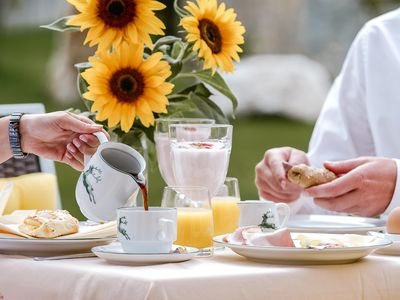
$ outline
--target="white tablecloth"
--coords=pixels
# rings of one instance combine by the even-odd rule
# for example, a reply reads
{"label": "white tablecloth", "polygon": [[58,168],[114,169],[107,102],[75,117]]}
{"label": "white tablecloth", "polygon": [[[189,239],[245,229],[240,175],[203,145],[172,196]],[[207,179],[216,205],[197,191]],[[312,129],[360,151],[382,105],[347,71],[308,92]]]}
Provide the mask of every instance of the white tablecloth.
{"label": "white tablecloth", "polygon": [[0,299],[10,300],[19,299],[61,300],[66,299],[114,299],[118,300],[131,299],[155,299],[159,300],[170,299],[176,300],[183,299],[203,300],[222,299],[234,300],[239,299],[327,299],[400,299],[400,257],[372,255],[354,264],[336,265],[302,266],[276,265],[251,262],[233,253],[229,250],[225,250],[210,258],[200,258],[185,262],[147,266],[126,266],[112,265],[99,258],[92,258],[51,261],[35,261],[29,257],[0,255]]}

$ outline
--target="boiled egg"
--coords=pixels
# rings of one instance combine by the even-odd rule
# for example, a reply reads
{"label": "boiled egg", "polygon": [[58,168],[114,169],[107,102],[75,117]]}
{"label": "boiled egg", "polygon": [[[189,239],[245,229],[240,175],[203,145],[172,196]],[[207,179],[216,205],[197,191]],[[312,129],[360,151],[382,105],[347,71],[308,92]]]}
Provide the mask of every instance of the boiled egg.
{"label": "boiled egg", "polygon": [[400,234],[400,207],[395,207],[390,213],[388,217],[386,225],[387,229],[387,233],[394,234]]}

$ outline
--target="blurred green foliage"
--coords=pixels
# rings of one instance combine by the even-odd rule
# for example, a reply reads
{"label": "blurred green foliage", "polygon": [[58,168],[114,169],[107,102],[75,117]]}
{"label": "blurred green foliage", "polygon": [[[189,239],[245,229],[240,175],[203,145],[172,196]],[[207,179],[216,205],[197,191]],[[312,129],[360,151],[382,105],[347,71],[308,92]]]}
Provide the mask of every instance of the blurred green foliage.
{"label": "blurred green foliage", "polygon": [[365,6],[368,9],[374,14],[378,14],[383,12],[386,11],[388,6],[392,7],[392,6],[400,4],[400,0],[361,0],[361,4]]}
{"label": "blurred green foliage", "polygon": [[[66,104],[58,102],[48,94],[46,67],[53,49],[55,33],[45,30],[38,29],[30,31],[0,31],[0,103],[44,102],[48,111],[63,110],[72,106],[83,108],[82,102],[78,99],[74,102]],[[230,162],[229,175],[239,178],[242,199],[254,199],[258,197],[256,188],[254,184],[254,167],[262,158],[266,149],[279,146],[289,145],[306,150],[313,125],[294,121],[279,117],[254,116],[245,118],[239,118],[233,121],[234,129],[233,148]],[[60,192],[64,208],[70,211],[74,215],[82,217],[76,204],[74,194],[75,186],[79,173],[68,166],[57,163],[56,165]],[[157,166],[153,164],[149,168],[150,199],[151,205],[159,205],[164,184],[159,174]]]}

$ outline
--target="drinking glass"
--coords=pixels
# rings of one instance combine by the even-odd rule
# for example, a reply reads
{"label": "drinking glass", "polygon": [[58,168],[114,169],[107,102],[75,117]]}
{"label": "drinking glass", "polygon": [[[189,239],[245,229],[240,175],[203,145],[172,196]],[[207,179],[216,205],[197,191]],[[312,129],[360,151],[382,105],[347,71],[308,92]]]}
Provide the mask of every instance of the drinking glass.
{"label": "drinking glass", "polygon": [[154,137],[156,149],[157,159],[160,172],[162,177],[168,186],[176,186],[177,184],[175,180],[173,171],[172,167],[171,158],[170,152],[171,152],[169,139],[168,137],[169,129],[169,125],[174,124],[214,124],[215,120],[211,119],[201,118],[159,118],[155,120],[155,128]]}
{"label": "drinking glass", "polygon": [[215,195],[220,187],[223,183],[226,177],[231,149],[232,133],[232,125],[210,124],[173,124],[169,126],[169,135],[173,168],[176,182],[180,186],[204,186],[208,188],[211,198]]}
{"label": "drinking glass", "polygon": [[220,188],[215,196],[211,200],[213,214],[214,232],[214,236],[230,233],[236,230],[239,224],[239,217],[240,211],[237,203],[240,201],[240,195],[238,182],[237,178],[227,177],[224,183]]}
{"label": "drinking glass", "polygon": [[164,189],[161,206],[164,207],[173,207],[177,208],[177,238],[175,244],[203,249],[208,248],[212,246],[213,228],[213,220],[208,189],[204,187],[165,187]]}

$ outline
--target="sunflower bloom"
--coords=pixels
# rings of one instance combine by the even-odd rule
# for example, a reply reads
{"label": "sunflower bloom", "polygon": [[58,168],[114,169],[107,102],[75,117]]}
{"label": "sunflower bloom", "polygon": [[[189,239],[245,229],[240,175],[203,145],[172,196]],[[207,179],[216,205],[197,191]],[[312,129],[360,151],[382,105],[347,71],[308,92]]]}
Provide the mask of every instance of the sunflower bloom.
{"label": "sunflower bloom", "polygon": [[134,43],[143,43],[152,48],[152,41],[149,35],[164,35],[165,26],[161,20],[156,17],[154,11],[164,9],[166,5],[154,0],[66,0],[70,3],[81,13],[68,20],[68,25],[80,26],[81,31],[89,28],[84,44],[89,43],[90,48],[98,44],[99,50],[105,50],[112,46],[117,47],[123,42]]}
{"label": "sunflower bloom", "polygon": [[96,57],[89,58],[92,68],[86,70],[82,75],[89,85],[88,90],[83,96],[87,99],[94,102],[91,108],[92,112],[97,112],[96,119],[100,121],[108,120],[108,126],[113,127],[120,123],[121,128],[124,132],[128,132],[133,125],[136,116],[138,117],[143,125],[147,127],[154,124],[154,117],[153,113],[167,113],[168,98],[165,96],[172,92],[173,84],[164,81],[171,75],[170,65],[165,61],[161,61],[163,54],[159,52],[153,54],[145,60],[143,58],[143,44],[130,44],[124,43],[112,53],[99,51]]}
{"label": "sunflower bloom", "polygon": [[225,3],[218,5],[216,0],[197,0],[197,5],[192,2],[187,2],[185,9],[192,15],[181,19],[180,23],[187,32],[186,38],[188,42],[193,43],[193,50],[198,52],[198,56],[204,59],[204,69],[211,68],[214,74],[218,66],[222,72],[233,72],[234,68],[232,58],[239,63],[240,59],[238,53],[242,53],[242,49],[238,46],[244,43],[243,34],[246,32],[240,21],[236,21],[236,14],[233,9],[226,9]]}

